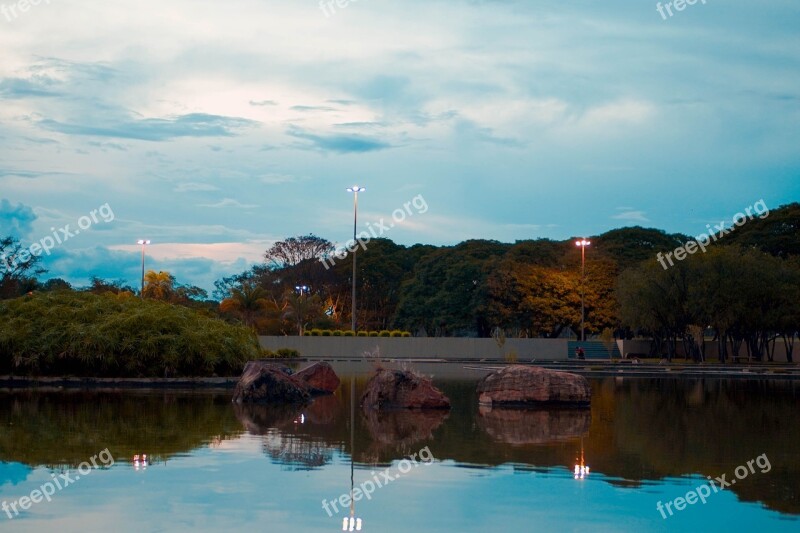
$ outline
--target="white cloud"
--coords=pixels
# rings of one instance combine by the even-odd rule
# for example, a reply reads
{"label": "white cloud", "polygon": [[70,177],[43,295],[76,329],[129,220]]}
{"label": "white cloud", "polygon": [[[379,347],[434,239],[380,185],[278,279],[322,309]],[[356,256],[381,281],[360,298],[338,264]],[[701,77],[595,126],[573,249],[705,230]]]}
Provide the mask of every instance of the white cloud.
{"label": "white cloud", "polygon": [[173,190],[178,193],[189,192],[218,191],[220,187],[205,183],[201,183],[186,182],[177,184]]}
{"label": "white cloud", "polygon": [[610,218],[617,220],[629,221],[640,222],[649,222],[645,212],[640,210],[623,210]]}
{"label": "white cloud", "polygon": [[244,204],[234,199],[229,198],[225,198],[217,202],[209,204],[198,204],[198,207],[215,208],[215,209],[224,208],[254,209],[260,206],[256,204]]}

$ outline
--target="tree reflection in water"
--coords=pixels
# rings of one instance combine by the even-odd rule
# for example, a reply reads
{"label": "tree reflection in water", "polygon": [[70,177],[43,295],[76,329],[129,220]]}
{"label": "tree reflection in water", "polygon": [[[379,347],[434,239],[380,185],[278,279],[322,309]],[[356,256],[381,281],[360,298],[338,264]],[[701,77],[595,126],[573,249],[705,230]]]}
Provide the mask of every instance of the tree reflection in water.
{"label": "tree reflection in water", "polygon": [[[365,413],[357,408],[351,444],[349,378],[344,376],[341,390],[334,396],[320,398],[303,410],[231,405],[231,393],[174,393],[26,392],[0,393],[0,461],[22,463],[30,466],[73,467],[107,447],[118,462],[131,461],[135,454],[148,453],[154,464],[240,436],[244,431],[262,437],[264,451],[270,460],[294,470],[326,468],[337,454],[350,456],[354,450],[355,467],[372,468],[400,460],[427,445],[437,460],[478,468],[491,468],[509,463],[515,468],[543,470],[562,469],[571,476],[582,441],[587,463],[591,464],[592,477],[618,486],[635,488],[670,477],[731,475],[736,467],[766,452],[773,468],[769,473],[756,475],[728,489],[744,501],[759,501],[773,510],[800,515],[800,459],[795,450],[800,438],[800,383],[762,381],[610,379],[594,380],[591,411],[480,411],[473,380],[439,380],[436,384],[453,401],[450,413]],[[361,390],[365,382],[357,381],[356,388]]]}

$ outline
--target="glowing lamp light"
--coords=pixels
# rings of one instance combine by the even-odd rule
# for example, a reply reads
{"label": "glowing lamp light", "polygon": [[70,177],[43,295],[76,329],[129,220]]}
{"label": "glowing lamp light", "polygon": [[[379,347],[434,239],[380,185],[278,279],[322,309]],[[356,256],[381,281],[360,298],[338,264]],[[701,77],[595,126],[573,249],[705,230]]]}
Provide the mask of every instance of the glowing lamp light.
{"label": "glowing lamp light", "polygon": [[585,239],[583,239],[575,242],[576,246],[580,247],[584,246],[583,247],[591,245],[591,242]]}
{"label": "glowing lamp light", "polygon": [[357,193],[366,191],[366,187],[354,186],[346,189],[349,192]]}

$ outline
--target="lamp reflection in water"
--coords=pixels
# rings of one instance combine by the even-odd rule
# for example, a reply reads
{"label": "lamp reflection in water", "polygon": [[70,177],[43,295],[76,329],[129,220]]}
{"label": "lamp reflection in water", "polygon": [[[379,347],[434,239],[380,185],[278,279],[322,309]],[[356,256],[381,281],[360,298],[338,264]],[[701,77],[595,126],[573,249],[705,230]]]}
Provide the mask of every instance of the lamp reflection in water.
{"label": "lamp reflection in water", "polygon": [[354,489],[354,457],[355,453],[354,446],[355,407],[355,376],[351,376],[351,410],[350,417],[351,433],[350,437],[351,451],[351,466],[350,479],[351,483],[350,492],[350,517],[343,517],[342,531],[362,531],[362,519],[355,517],[355,500],[353,499]]}
{"label": "lamp reflection in water", "polygon": [[147,454],[142,454],[141,456],[137,454],[138,455],[134,455],[133,463],[134,465],[134,469],[138,471],[139,469],[145,470],[148,465],[148,461]]}
{"label": "lamp reflection in water", "polygon": [[584,449],[583,443],[583,439],[581,436],[581,444],[580,457],[576,459],[576,463],[574,467],[574,479],[584,479],[588,476],[590,472],[590,468],[585,464]]}

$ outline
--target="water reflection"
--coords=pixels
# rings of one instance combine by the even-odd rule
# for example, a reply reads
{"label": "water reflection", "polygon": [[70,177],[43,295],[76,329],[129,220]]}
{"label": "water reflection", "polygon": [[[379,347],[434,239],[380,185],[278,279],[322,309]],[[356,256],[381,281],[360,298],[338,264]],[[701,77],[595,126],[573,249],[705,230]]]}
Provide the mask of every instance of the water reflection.
{"label": "water reflection", "polygon": [[589,475],[590,471],[590,467],[586,465],[584,444],[583,437],[581,437],[580,442],[580,453],[579,457],[576,457],[576,463],[574,468],[573,475],[574,479],[579,480],[583,480]]}
{"label": "water reflection", "polygon": [[573,440],[583,436],[589,431],[591,423],[591,411],[587,409],[520,409],[494,408],[486,406],[479,406],[478,425],[495,441],[511,445],[542,444]]}
{"label": "water reflection", "polygon": [[47,466],[55,468],[73,468],[107,447],[116,461],[133,463],[135,456],[147,451],[148,463],[164,461],[206,445],[215,445],[243,434],[242,428],[231,411],[229,394],[148,393],[55,392],[16,391],[12,393],[0,392],[0,461],[23,463],[32,466]]}
{"label": "water reflection", "polygon": [[374,458],[371,462],[378,462],[382,451],[394,452],[397,456],[404,456],[419,449],[419,443],[433,441],[434,433],[449,417],[449,412],[444,410],[436,410],[424,411],[414,410],[380,411],[371,409],[362,411],[361,416],[371,439],[371,443],[368,449],[368,455]]}
{"label": "water reflection", "polygon": [[315,436],[314,426],[324,425],[332,423],[330,402],[315,402],[307,407],[257,405],[255,404],[231,404],[236,417],[248,433],[262,437],[262,447],[267,457],[291,470],[307,470],[320,468],[331,462],[336,447],[327,442],[323,437]]}
{"label": "water reflection", "polygon": [[[453,400],[450,413],[363,413],[351,399],[351,380],[345,378],[337,395],[320,398],[301,410],[260,406],[232,405],[229,394],[0,392],[0,461],[33,466],[74,467],[107,446],[119,463],[144,452],[155,463],[237,438],[245,432],[256,436],[267,460],[290,470],[318,470],[333,467],[337,457],[352,458],[355,466],[365,468],[397,461],[427,445],[436,459],[474,468],[491,468],[509,464],[539,471],[559,469],[572,478],[576,464],[586,477],[590,463],[592,478],[632,489],[670,477],[730,475],[738,465],[766,453],[773,469],[727,489],[745,501],[757,501],[779,512],[800,515],[800,459],[794,450],[800,439],[799,387],[793,383],[609,379],[593,381],[593,403],[590,411],[533,411],[479,410],[473,380],[439,380],[436,384]],[[364,383],[355,382],[356,394]]]}

